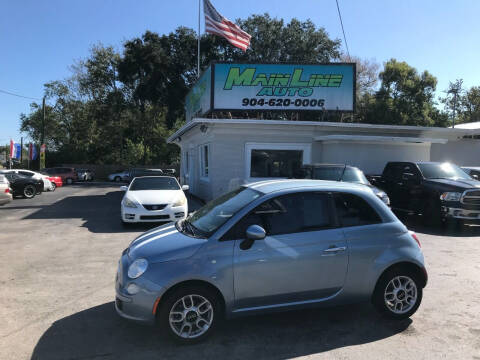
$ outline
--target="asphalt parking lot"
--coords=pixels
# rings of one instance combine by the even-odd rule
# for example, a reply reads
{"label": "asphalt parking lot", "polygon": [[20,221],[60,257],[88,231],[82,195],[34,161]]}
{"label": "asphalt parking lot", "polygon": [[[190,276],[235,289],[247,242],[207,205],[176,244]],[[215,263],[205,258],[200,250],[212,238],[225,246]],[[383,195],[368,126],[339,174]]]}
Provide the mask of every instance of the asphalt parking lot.
{"label": "asphalt parking lot", "polygon": [[[480,359],[480,228],[468,226],[461,229],[436,230],[419,226],[413,220],[408,220],[409,226],[419,234],[429,271],[429,281],[420,310],[410,319],[400,322],[388,321],[380,317],[369,304],[284,313],[229,321],[212,337],[203,343],[190,346],[178,346],[165,339],[153,328],[127,322],[116,315],[113,304],[115,271],[121,251],[138,235],[152,226],[137,226],[125,229],[120,223],[119,210],[122,193],[117,186],[106,184],[78,184],[41,195],[32,200],[18,199],[0,209],[0,330],[0,359],[183,359],[202,358],[231,359],[281,359],[302,357],[337,359]],[[198,203],[191,201],[190,208],[198,207]]]}

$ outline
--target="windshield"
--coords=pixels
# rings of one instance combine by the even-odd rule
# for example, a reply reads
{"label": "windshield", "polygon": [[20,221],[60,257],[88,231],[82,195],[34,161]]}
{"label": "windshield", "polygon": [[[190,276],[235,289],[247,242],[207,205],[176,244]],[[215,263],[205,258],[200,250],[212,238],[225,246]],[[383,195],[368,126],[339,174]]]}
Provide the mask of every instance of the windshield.
{"label": "windshield", "polygon": [[312,178],[315,179],[321,180],[325,180],[340,181],[342,174],[344,170],[344,167],[332,167],[328,166],[330,167],[314,168],[313,170],[313,174]]}
{"label": "windshield", "polygon": [[466,179],[471,180],[471,177],[462,170],[462,169],[455,165],[448,163],[420,163],[418,165],[424,177],[427,179],[443,178],[448,179]]}
{"label": "windshield", "polygon": [[211,234],[215,231],[240,210],[247,205],[262,195],[262,193],[247,187],[241,187],[231,192],[223,195],[211,201],[187,218],[188,223],[189,223],[204,234]]}
{"label": "windshield", "polygon": [[344,175],[343,173],[342,181],[347,182],[358,183],[367,185],[371,185],[367,179],[362,171],[357,168],[353,168],[347,167],[345,170]]}
{"label": "windshield", "polygon": [[179,190],[180,187],[176,179],[172,177],[145,177],[143,178],[135,178],[130,186],[129,191],[155,190]]}

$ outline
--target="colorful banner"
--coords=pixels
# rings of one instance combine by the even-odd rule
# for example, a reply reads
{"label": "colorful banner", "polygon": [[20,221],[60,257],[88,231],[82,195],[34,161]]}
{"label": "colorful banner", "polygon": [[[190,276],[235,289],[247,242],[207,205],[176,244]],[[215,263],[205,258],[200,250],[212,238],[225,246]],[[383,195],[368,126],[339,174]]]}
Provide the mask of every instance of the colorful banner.
{"label": "colorful banner", "polygon": [[37,149],[34,144],[30,143],[29,146],[29,160],[36,160],[38,155],[37,150]]}
{"label": "colorful banner", "polygon": [[13,159],[20,159],[22,150],[21,148],[21,144],[17,143],[13,143],[15,142],[12,140],[10,140],[10,158]]}
{"label": "colorful banner", "polygon": [[213,66],[214,73],[213,110],[264,110],[317,111],[321,110],[344,111],[350,112],[354,110],[355,88],[355,64],[346,63],[315,65],[291,64],[242,64],[216,63]]}
{"label": "colorful banner", "polygon": [[42,144],[40,148],[40,170],[41,170],[45,168],[45,161],[46,145],[44,144]]}

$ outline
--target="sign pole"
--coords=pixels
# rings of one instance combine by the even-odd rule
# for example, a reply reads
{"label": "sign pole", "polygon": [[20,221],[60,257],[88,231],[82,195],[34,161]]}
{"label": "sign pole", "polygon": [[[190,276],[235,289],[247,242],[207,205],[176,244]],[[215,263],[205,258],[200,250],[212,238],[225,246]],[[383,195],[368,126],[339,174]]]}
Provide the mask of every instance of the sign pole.
{"label": "sign pole", "polygon": [[198,30],[197,49],[197,80],[200,76],[200,35],[201,37],[200,30],[200,21],[201,15],[200,17],[201,7],[201,0],[199,0],[198,3]]}

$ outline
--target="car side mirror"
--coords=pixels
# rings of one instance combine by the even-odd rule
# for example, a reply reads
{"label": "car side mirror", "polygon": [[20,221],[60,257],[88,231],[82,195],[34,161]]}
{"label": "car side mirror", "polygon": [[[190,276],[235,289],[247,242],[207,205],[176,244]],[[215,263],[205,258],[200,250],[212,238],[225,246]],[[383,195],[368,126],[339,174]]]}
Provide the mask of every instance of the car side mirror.
{"label": "car side mirror", "polygon": [[127,191],[128,189],[128,187],[124,185],[125,186],[121,186],[120,189],[122,191]]}
{"label": "car side mirror", "polygon": [[261,226],[257,225],[251,225],[247,228],[245,236],[246,238],[245,240],[241,242],[240,247],[242,250],[246,250],[250,248],[256,240],[262,240],[266,237],[266,233],[265,231]]}
{"label": "car side mirror", "polygon": [[182,185],[181,189],[184,191],[188,191],[189,189],[189,185]]}
{"label": "car side mirror", "polygon": [[470,176],[472,177],[472,178],[476,180],[480,179],[479,178],[479,176],[474,174]]}

